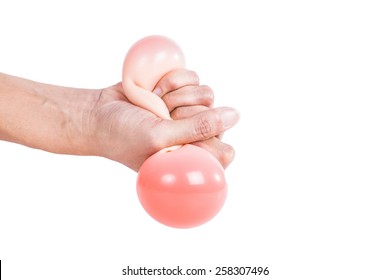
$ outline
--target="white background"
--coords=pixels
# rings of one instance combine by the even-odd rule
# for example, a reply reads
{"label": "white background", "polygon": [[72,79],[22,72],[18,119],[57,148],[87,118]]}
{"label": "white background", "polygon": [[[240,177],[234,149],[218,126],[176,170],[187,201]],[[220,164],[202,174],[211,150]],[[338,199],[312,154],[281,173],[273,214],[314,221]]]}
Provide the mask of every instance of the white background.
{"label": "white background", "polygon": [[[389,279],[390,247],[389,237],[390,137],[389,129],[390,115],[390,10],[385,1],[79,1],[29,1],[1,0],[0,5],[0,71],[47,83],[84,88],[100,88],[119,82],[123,57],[133,43],[144,36],[158,33],[173,38],[185,52],[189,68],[197,71],[203,83],[212,86],[216,95],[216,106],[235,106],[242,114],[241,122],[225,136],[225,140],[236,148],[236,159],[226,172],[229,185],[228,200],[219,215],[205,226],[187,230],[170,229],[152,220],[139,205],[135,190],[135,173],[121,165],[102,158],[55,155],[0,141],[0,251],[4,279],[151,279],[147,277],[132,278],[121,276],[122,268],[144,266],[152,268],[180,266],[213,269],[217,266],[269,266],[270,275],[264,279]],[[216,279],[211,276],[187,278],[192,279]],[[246,276],[241,279],[263,279],[254,276]]]}

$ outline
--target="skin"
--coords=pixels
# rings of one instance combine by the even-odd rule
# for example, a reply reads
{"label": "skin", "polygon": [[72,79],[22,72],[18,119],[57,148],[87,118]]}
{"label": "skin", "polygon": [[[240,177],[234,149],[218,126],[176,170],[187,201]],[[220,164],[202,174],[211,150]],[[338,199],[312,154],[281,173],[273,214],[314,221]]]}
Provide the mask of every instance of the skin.
{"label": "skin", "polygon": [[240,117],[234,109],[226,107],[212,108],[214,94],[209,87],[199,85],[199,79],[196,73],[185,69],[170,71],[157,83],[154,93],[161,97],[167,106],[173,120],[164,120],[145,110],[130,103],[125,96],[121,83],[102,89],[79,89],[46,84],[0,73],[0,139],[55,153],[104,157],[121,163],[136,171],[149,156],[162,149],[171,146],[192,143],[209,151],[218,159],[225,169],[234,159],[234,149],[221,141],[219,135],[236,124]]}

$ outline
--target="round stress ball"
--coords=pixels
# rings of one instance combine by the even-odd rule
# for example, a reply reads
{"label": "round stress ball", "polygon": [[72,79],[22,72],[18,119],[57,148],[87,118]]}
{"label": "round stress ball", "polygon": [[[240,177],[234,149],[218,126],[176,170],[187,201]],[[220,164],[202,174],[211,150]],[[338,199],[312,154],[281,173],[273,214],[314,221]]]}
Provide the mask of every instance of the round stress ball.
{"label": "round stress ball", "polygon": [[144,208],[153,218],[161,223],[172,227],[183,228],[188,228],[198,226],[205,223],[214,217],[222,207],[226,199],[227,191],[223,168],[217,160],[208,152],[194,145],[185,145],[173,151],[166,150],[161,151],[153,155],[144,162],[138,174],[137,181],[137,190],[138,196]]}
{"label": "round stress ball", "polygon": [[[196,146],[188,144],[183,146],[164,149],[156,153],[147,159],[140,168],[137,178],[137,194],[143,207],[149,215],[159,222],[168,226],[179,228],[188,228],[198,226],[205,223],[214,217],[221,209],[225,201],[227,193],[227,186],[224,174],[224,169],[214,156],[205,150]],[[168,72],[185,66],[184,56],[179,46],[172,40],[162,36],[149,36],[135,43],[126,55],[123,67],[123,75],[122,82],[127,98],[134,104],[152,112],[161,118],[170,119],[169,111],[162,100],[156,95],[152,91],[159,80]]]}

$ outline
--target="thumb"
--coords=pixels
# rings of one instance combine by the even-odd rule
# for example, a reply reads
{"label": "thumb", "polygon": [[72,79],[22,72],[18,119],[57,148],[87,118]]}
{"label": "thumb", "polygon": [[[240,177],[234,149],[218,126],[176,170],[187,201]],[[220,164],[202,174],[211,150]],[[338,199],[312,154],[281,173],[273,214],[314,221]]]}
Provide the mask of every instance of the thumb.
{"label": "thumb", "polygon": [[168,139],[166,142],[168,146],[191,143],[208,139],[218,135],[234,126],[239,120],[239,114],[235,109],[228,107],[222,107],[205,110],[189,118],[178,120],[168,121],[166,122],[167,126],[163,128],[170,132],[165,134]]}

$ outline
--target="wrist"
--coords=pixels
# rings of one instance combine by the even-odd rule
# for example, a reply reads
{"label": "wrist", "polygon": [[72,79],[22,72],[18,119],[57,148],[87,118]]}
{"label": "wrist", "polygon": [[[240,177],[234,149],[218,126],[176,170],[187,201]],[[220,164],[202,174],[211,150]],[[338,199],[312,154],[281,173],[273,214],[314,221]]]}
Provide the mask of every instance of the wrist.
{"label": "wrist", "polygon": [[89,89],[68,89],[62,98],[61,105],[59,109],[63,114],[63,125],[61,134],[64,135],[62,146],[57,148],[63,150],[59,153],[78,155],[98,155],[96,144],[96,129],[97,125],[95,115],[95,107],[98,102],[101,90]]}

